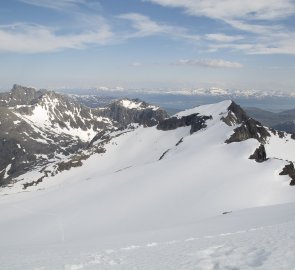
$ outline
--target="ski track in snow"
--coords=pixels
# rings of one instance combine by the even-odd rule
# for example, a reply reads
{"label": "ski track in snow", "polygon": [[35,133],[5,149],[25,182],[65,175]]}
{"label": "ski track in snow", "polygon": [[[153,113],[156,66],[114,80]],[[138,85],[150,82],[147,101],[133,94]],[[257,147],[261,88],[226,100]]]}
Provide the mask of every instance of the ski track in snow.
{"label": "ski track in snow", "polygon": [[[66,250],[59,251],[56,255],[53,250],[34,255],[39,258],[37,260],[34,256],[30,256],[25,252],[16,256],[22,261],[22,265],[12,261],[8,267],[7,261],[2,260],[0,254],[0,269],[22,269],[45,270],[53,269],[60,270],[73,270],[86,269],[90,270],[99,269],[121,269],[125,270],[134,269],[154,269],[158,270],[167,269],[208,270],[265,269],[293,269],[295,262],[294,254],[295,242],[295,233],[294,229],[295,221],[284,222],[286,223],[258,227],[229,233],[224,233],[216,235],[207,235],[200,237],[193,237],[180,240],[175,240],[160,242],[153,242],[140,245],[131,245],[121,248],[92,251],[81,251],[77,254]],[[45,260],[46,266],[43,265]]]}

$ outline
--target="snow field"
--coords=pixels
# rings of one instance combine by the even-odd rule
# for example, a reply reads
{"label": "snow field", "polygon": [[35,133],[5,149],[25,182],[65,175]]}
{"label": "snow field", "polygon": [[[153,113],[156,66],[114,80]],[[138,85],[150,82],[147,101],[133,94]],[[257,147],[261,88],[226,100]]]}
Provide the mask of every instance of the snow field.
{"label": "snow field", "polygon": [[[215,105],[202,106],[182,113],[176,116],[198,113],[214,116],[207,123],[207,128],[190,135],[190,126],[170,131],[160,131],[155,128],[139,128],[112,139],[106,146],[106,153],[92,155],[81,167],[72,169],[45,180],[38,187],[38,191],[7,195],[0,198],[0,269],[185,269],[292,269],[294,262],[295,231],[294,226],[295,202],[294,189],[289,186],[290,178],[278,174],[287,162],[274,157],[260,164],[248,158],[261,143],[253,139],[231,144],[223,143],[233,131],[233,127],[228,126],[220,120],[226,113],[229,102],[222,102]],[[271,138],[268,148],[272,156],[294,161],[293,141],[280,141],[288,146],[280,153],[281,145],[277,146],[276,138]],[[164,157],[159,160],[165,151]]]}

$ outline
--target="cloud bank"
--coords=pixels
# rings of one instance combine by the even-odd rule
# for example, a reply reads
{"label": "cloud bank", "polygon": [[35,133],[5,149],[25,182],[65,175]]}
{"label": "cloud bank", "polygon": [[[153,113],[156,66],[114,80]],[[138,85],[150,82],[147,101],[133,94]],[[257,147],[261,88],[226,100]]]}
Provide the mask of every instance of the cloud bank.
{"label": "cloud bank", "polygon": [[187,59],[183,59],[173,63],[174,65],[185,66],[196,66],[200,67],[217,68],[242,68],[243,66],[242,64],[237,62],[233,62],[221,59],[203,59],[195,60]]}

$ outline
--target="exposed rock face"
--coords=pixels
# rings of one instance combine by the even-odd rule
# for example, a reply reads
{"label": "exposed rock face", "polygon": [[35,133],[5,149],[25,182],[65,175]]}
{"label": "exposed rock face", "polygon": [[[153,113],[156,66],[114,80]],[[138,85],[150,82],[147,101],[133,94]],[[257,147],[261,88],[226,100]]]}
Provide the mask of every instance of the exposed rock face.
{"label": "exposed rock face", "polygon": [[238,105],[234,102],[232,101],[230,106],[228,108],[228,114],[227,116],[222,118],[222,119],[227,125],[232,126],[238,124],[240,124],[247,121],[249,118],[243,109]]}
{"label": "exposed rock face", "polygon": [[238,142],[246,140],[251,138],[256,139],[261,143],[265,143],[266,140],[270,135],[266,128],[262,126],[259,122],[247,116],[247,114],[243,111],[241,107],[233,102],[228,109],[228,115],[222,119],[227,125],[232,126],[240,123],[240,126],[236,128],[230,138],[226,140],[226,143]]}
{"label": "exposed rock face", "polygon": [[[285,138],[287,134],[284,132],[273,129],[267,129],[259,122],[247,116],[247,115],[240,106],[239,106],[233,102],[228,108],[228,112],[227,116],[222,118],[222,119],[228,126],[239,125],[238,127],[234,129],[234,133],[225,141],[226,143],[239,142],[252,138],[258,140],[261,144],[248,159],[253,159],[257,162],[261,163],[267,160],[267,155],[266,150],[264,144],[267,143],[267,140],[271,135],[269,131],[274,135],[279,137],[281,139]],[[280,174],[281,175],[288,175],[292,179],[289,185],[295,185],[295,172],[294,165],[291,161],[290,164],[286,165]],[[295,139],[294,133],[290,138]]]}
{"label": "exposed rock face", "polygon": [[107,117],[117,122],[123,128],[132,123],[137,123],[144,126],[153,126],[157,124],[164,119],[169,117],[168,113],[164,110],[158,107],[150,105],[144,102],[137,99],[132,100],[124,99],[125,100],[120,100],[112,103],[104,109],[100,111],[100,114],[105,117]]}
{"label": "exposed rock face", "polygon": [[257,121],[253,119],[248,119],[247,121],[243,123],[240,127],[236,128],[230,138],[226,140],[226,143],[239,142],[246,140],[251,138],[256,139],[261,143],[265,143],[266,139],[270,136],[269,132]]}
{"label": "exposed rock face", "polygon": [[172,117],[159,122],[158,126],[157,124],[157,129],[165,131],[172,130],[173,130],[180,127],[191,126],[190,134],[191,133],[192,134],[206,127],[206,121],[213,118],[211,117],[213,116],[200,116],[196,113],[197,114],[193,114],[186,116],[184,116],[180,118],[176,117]]}
{"label": "exposed rock face", "polygon": [[91,109],[79,104],[68,97],[49,91],[42,90],[42,91],[15,85],[10,93],[3,93],[1,97],[2,101],[0,108],[0,173],[0,185],[5,185],[18,176],[34,168],[57,160],[74,153],[87,147],[90,140],[95,136],[97,132],[103,129],[114,128],[114,124],[112,120],[107,118],[101,117],[98,110]]}
{"label": "exposed rock face", "polygon": [[295,184],[295,170],[294,165],[291,161],[288,165],[286,165],[280,173],[280,175],[287,175],[292,179],[290,183],[291,186],[294,186]]}
{"label": "exposed rock face", "polygon": [[254,152],[249,158],[249,159],[253,159],[257,162],[263,162],[267,160],[267,156],[264,145],[261,144]]}

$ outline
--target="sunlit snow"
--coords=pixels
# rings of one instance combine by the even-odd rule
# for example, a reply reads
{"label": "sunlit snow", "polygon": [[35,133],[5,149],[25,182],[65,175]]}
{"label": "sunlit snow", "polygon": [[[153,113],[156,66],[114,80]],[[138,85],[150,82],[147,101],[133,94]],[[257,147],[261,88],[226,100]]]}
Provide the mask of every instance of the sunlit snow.
{"label": "sunlit snow", "polygon": [[[274,136],[270,138],[268,148],[271,159],[260,164],[248,158],[260,144],[257,140],[251,139],[242,142],[227,144],[223,142],[232,134],[234,128],[225,124],[221,119],[227,112],[230,100],[213,105],[203,106],[177,114],[178,117],[195,113],[206,115],[213,115],[213,119],[207,121],[207,128],[190,135],[190,127],[182,127],[175,130],[162,131],[154,127],[146,128],[140,127],[116,137],[107,144],[105,153],[92,155],[82,166],[45,179],[38,186],[34,186],[26,192],[0,196],[0,269],[210,269],[292,269],[295,262],[293,251],[295,247],[294,217],[295,213],[295,189],[289,186],[290,177],[278,175],[288,161],[295,161],[294,140],[288,139],[280,140]],[[164,158],[160,159],[165,151]]]}

